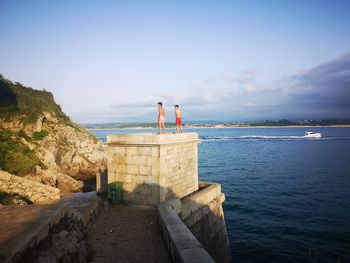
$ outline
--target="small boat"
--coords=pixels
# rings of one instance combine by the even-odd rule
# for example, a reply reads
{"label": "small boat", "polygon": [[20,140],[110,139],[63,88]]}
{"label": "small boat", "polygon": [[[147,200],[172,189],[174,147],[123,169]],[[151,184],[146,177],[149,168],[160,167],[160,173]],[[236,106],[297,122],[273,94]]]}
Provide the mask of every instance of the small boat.
{"label": "small boat", "polygon": [[303,137],[310,138],[321,138],[321,133],[310,132],[306,132],[305,136]]}

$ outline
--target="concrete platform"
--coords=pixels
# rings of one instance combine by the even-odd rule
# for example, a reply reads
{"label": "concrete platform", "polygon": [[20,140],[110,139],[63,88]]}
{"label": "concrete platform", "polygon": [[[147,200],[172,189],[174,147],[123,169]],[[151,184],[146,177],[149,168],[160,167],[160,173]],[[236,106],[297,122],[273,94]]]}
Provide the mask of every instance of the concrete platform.
{"label": "concrete platform", "polygon": [[91,258],[91,262],[155,262],[171,262],[165,245],[163,240],[161,231],[158,223],[157,212],[156,208],[141,206],[135,206],[120,205],[116,206],[106,206],[102,211],[94,227],[92,227],[87,237],[88,246],[92,252]]}

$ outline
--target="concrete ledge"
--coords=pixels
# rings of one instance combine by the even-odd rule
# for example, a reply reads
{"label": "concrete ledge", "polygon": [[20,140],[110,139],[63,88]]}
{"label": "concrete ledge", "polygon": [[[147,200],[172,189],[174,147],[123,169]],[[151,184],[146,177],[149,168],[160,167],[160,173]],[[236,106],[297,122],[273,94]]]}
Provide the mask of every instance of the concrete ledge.
{"label": "concrete ledge", "polygon": [[175,201],[177,200],[169,202],[164,202],[158,205],[159,221],[165,242],[173,262],[190,263],[213,263],[215,262],[212,258],[196,238],[186,226],[180,218],[175,210],[179,208],[179,201]]}
{"label": "concrete ledge", "polygon": [[192,142],[201,143],[201,140],[199,139],[195,140],[186,140],[167,142],[152,143],[144,142],[138,142],[134,143],[124,142],[119,142],[103,143],[106,145],[112,145],[133,146],[140,146],[138,147],[147,146],[158,146],[175,144],[179,144],[188,142]]}
{"label": "concrete ledge", "polygon": [[188,142],[199,142],[198,135],[197,133],[189,133],[171,134],[173,133],[165,134],[139,133],[141,134],[112,134],[107,136],[107,143],[105,144],[112,145],[160,145],[177,143]]}
{"label": "concrete ledge", "polygon": [[211,213],[211,211],[215,209],[215,207],[218,207],[222,205],[222,204],[225,200],[225,196],[222,192],[221,194],[210,202],[194,212],[191,215],[184,219],[183,220],[187,227],[191,229],[194,225],[198,223],[202,218]]}
{"label": "concrete ledge", "polygon": [[182,204],[181,209],[181,216],[182,220],[184,220],[189,216],[202,207],[208,204],[214,199],[221,195],[223,195],[221,192],[221,185],[216,183],[206,183],[200,182],[199,185],[202,186],[206,186],[205,188],[183,199],[181,203]]}
{"label": "concrete ledge", "polygon": [[0,262],[17,262],[24,254],[27,250],[39,245],[39,243],[47,238],[51,230],[62,220],[67,220],[70,222],[75,222],[85,230],[89,228],[97,213],[99,213],[101,204],[99,199],[94,192],[89,193],[73,195],[61,201],[49,204],[41,205],[13,206],[8,206],[0,207],[0,214],[1,218],[0,225]]}

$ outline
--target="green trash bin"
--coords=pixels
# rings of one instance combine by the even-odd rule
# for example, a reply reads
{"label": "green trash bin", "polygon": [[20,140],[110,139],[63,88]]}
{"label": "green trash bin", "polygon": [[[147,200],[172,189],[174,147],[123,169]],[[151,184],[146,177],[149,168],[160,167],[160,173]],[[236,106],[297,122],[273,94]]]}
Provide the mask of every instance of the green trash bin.
{"label": "green trash bin", "polygon": [[110,192],[111,190],[110,200],[112,204],[121,204],[122,202],[122,194],[123,194],[122,190],[123,182],[115,182],[110,184]]}

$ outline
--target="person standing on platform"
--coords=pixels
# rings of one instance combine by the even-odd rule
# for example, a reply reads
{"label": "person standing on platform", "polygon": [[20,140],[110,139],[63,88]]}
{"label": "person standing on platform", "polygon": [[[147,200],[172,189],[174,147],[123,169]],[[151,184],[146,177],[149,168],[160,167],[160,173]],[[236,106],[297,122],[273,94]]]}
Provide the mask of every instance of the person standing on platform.
{"label": "person standing on platform", "polygon": [[175,112],[175,121],[176,129],[176,133],[181,133],[183,132],[181,124],[182,122],[182,116],[181,112],[179,108],[179,105],[175,105],[174,107],[175,109],[174,114]]}
{"label": "person standing on platform", "polygon": [[161,133],[165,133],[165,111],[163,107],[162,102],[158,102],[158,125],[160,135]]}

